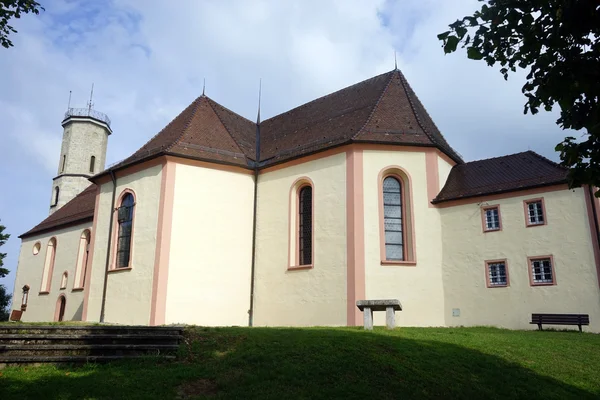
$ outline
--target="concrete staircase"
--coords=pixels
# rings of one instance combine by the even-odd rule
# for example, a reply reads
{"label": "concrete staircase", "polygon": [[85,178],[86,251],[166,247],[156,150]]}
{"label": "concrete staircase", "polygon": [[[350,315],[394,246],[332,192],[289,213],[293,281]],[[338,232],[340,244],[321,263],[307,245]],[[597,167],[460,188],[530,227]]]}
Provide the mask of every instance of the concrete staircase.
{"label": "concrete staircase", "polygon": [[100,362],[154,356],[170,359],[174,358],[182,337],[183,327],[177,326],[152,327],[140,326],[94,325],[37,325],[16,324],[12,325],[0,325],[0,368],[10,365],[16,365],[50,363],[71,363]]}

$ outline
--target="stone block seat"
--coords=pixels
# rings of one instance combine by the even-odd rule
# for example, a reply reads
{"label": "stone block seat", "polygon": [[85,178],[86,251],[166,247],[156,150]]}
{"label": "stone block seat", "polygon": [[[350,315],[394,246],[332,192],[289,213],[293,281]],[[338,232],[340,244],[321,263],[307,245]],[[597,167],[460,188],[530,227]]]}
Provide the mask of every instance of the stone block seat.
{"label": "stone block seat", "polygon": [[402,307],[400,301],[396,299],[386,299],[382,300],[359,300],[356,304],[359,309],[363,312],[364,328],[366,330],[373,330],[373,311],[386,311],[386,327],[392,330],[395,326],[395,311],[402,311]]}

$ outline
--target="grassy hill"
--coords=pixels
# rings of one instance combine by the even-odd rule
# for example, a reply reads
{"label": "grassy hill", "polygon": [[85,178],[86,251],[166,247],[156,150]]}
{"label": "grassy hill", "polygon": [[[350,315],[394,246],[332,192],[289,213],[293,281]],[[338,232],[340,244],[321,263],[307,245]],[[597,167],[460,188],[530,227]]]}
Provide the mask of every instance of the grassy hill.
{"label": "grassy hill", "polygon": [[0,399],[183,399],[206,398],[245,399],[430,399],[444,398],[467,399],[569,399],[600,399],[600,335],[565,332],[510,331],[491,328],[402,328],[391,331],[380,329],[370,332],[352,328],[316,328],[304,329],[262,328],[189,328],[177,362],[149,360],[77,367],[42,367],[10,368],[0,371]]}

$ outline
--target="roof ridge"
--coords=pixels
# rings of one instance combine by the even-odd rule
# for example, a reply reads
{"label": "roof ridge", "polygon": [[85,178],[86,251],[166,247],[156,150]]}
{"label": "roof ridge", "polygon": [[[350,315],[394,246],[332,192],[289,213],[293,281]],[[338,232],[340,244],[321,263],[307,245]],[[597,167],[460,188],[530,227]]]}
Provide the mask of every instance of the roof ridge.
{"label": "roof ridge", "polygon": [[352,137],[352,139],[355,139],[358,134],[360,134],[371,120],[383,97],[387,91],[393,79],[393,74],[396,70],[389,72],[390,74],[388,81],[385,86],[376,102],[375,103],[370,113],[365,122],[362,126]]}
{"label": "roof ridge", "polygon": [[256,122],[249,119],[234,111],[218,102],[210,97],[206,95],[203,95],[205,98],[214,103],[218,105],[224,109],[249,122],[255,124]]}
{"label": "roof ridge", "polygon": [[390,73],[391,71],[383,73],[348,86],[342,88],[333,92],[309,101],[286,111],[268,118],[261,122],[262,123],[269,121],[275,118],[283,116],[303,107],[307,106],[307,105],[326,98],[334,95],[338,93],[351,87],[359,85],[364,83],[368,81],[374,80],[382,76]]}
{"label": "roof ridge", "polygon": [[174,145],[175,146],[182,139],[185,134],[198,110],[199,106],[201,103],[202,98],[207,96],[202,95],[195,99],[193,103],[196,103],[194,107],[193,111],[190,116],[180,134],[171,144],[164,148],[164,151],[170,151]]}
{"label": "roof ridge", "polygon": [[[416,109],[408,89],[412,90],[406,79],[402,73],[398,68],[397,70],[398,74],[403,88],[412,111],[418,124],[426,135],[432,142],[433,144],[440,145],[433,137],[428,131],[421,120],[421,118]],[[416,92],[415,95],[416,98]]]}
{"label": "roof ridge", "polygon": [[[214,100],[211,99],[206,96],[203,97],[206,97],[209,105],[211,109],[217,118],[225,129],[228,134],[233,141],[237,148],[240,154],[243,154],[245,158],[249,158],[245,153],[244,151],[227,126],[223,121],[212,105],[213,102],[217,104]],[[228,111],[238,115],[238,114],[224,107],[222,108],[224,108]]]}
{"label": "roof ridge", "polygon": [[536,157],[556,167],[567,170],[568,168],[565,167],[560,164],[555,162],[540,154],[532,150],[527,150],[527,151]]}

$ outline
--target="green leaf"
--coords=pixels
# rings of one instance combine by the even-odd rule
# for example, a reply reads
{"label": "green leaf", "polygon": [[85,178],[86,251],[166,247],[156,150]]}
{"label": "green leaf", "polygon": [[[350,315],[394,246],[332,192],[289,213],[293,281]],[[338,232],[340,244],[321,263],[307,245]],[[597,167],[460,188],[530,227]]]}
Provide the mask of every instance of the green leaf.
{"label": "green leaf", "polygon": [[458,37],[454,36],[449,36],[446,41],[444,48],[444,52],[447,54],[456,51],[457,46],[459,42],[459,41]]}
{"label": "green leaf", "polygon": [[452,31],[447,31],[437,35],[438,39],[441,40],[445,40],[451,32]]}
{"label": "green leaf", "polygon": [[467,55],[469,59],[477,60],[481,60],[483,57],[483,56],[477,47],[469,47],[467,50]]}

